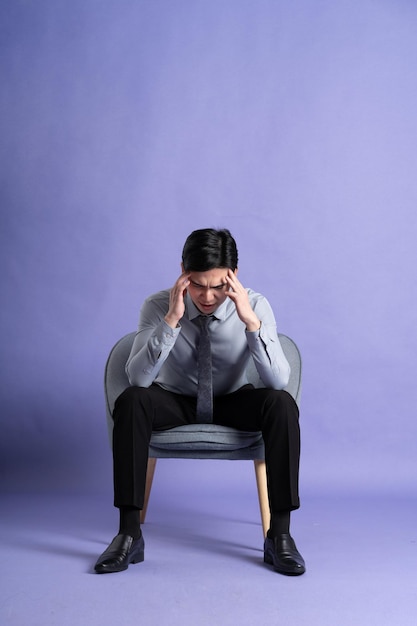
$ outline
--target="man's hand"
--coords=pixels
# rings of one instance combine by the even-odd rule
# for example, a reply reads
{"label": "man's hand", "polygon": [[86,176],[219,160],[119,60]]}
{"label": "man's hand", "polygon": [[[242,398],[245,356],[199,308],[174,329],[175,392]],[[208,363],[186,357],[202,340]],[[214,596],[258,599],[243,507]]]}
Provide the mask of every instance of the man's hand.
{"label": "man's hand", "polygon": [[251,332],[258,330],[262,324],[251,307],[247,291],[246,290],[237,278],[236,274],[231,270],[229,269],[226,278],[229,288],[227,295],[235,304],[238,316],[245,325],[247,330]]}
{"label": "man's hand", "polygon": [[184,298],[187,291],[187,288],[190,283],[189,277],[189,273],[182,273],[170,291],[169,309],[164,319],[169,326],[173,328],[176,328],[185,311],[185,307]]}

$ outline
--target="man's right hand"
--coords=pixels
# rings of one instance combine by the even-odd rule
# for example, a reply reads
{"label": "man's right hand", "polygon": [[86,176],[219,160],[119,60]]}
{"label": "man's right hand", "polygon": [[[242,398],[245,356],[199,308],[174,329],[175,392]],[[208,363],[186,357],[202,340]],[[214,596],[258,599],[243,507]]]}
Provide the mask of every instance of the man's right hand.
{"label": "man's right hand", "polygon": [[189,277],[190,273],[182,273],[170,291],[169,309],[164,319],[171,328],[176,328],[185,311],[185,307],[184,298],[187,291],[187,288],[190,283]]}

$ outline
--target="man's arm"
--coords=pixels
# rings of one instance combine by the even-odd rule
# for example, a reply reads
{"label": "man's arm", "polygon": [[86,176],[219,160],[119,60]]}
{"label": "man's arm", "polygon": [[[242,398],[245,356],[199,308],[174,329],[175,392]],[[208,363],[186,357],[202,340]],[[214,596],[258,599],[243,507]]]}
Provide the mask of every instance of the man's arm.
{"label": "man's arm", "polygon": [[130,384],[148,388],[154,381],[173,346],[179,333],[180,329],[172,329],[164,320],[165,311],[162,302],[152,297],[145,301],[141,309],[138,329],[125,368]]}
{"label": "man's arm", "polygon": [[180,331],[179,321],[183,317],[185,309],[184,298],[189,281],[187,274],[182,274],[169,292],[169,302],[162,291],[160,297],[154,296],[147,299],[141,309],[139,325],[126,366],[126,371],[130,384],[145,387],[149,387],[153,383],[176,341]]}
{"label": "man's arm", "polygon": [[246,331],[247,342],[258,373],[265,387],[276,389],[283,389],[288,385],[290,374],[290,367],[283,351],[278,337],[275,320],[271,307],[266,299],[263,298],[256,303],[255,309],[261,320],[261,326],[259,330],[252,332]]}
{"label": "man's arm", "polygon": [[229,271],[226,279],[230,288],[227,295],[235,304],[238,317],[245,323],[247,342],[259,375],[264,385],[268,388],[282,389],[289,383],[290,367],[279,341],[274,314],[267,300],[262,296],[252,305],[248,292],[237,278],[236,273]]}

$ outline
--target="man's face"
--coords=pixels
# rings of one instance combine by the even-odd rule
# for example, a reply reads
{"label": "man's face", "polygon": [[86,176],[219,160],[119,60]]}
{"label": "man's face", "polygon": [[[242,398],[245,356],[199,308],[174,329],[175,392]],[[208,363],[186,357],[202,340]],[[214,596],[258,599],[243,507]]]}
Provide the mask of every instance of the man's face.
{"label": "man's face", "polygon": [[[189,277],[190,283],[187,289],[193,302],[200,312],[207,315],[211,314],[226,300],[228,287],[225,276],[226,277],[229,270],[226,268],[218,268],[202,272],[190,272]],[[238,272],[235,269],[235,274]]]}

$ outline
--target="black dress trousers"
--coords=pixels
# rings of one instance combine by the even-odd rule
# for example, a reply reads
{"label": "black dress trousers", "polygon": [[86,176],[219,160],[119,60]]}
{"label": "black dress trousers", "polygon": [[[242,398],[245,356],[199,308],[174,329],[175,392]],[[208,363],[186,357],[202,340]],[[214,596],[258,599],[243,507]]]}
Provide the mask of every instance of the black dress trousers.
{"label": "black dress trousers", "polygon": [[[293,510],[299,507],[298,483],[300,448],[299,414],[297,404],[288,392],[268,389],[256,389],[249,384],[237,391],[214,399],[213,423],[245,431],[261,431],[264,439],[269,501],[271,513]],[[172,393],[153,383],[149,388],[130,386],[117,398],[113,414],[114,423],[113,440],[114,487],[114,503],[115,507],[132,506],[143,509],[149,442],[153,430],[163,430],[182,425],[196,423],[196,398]]]}

